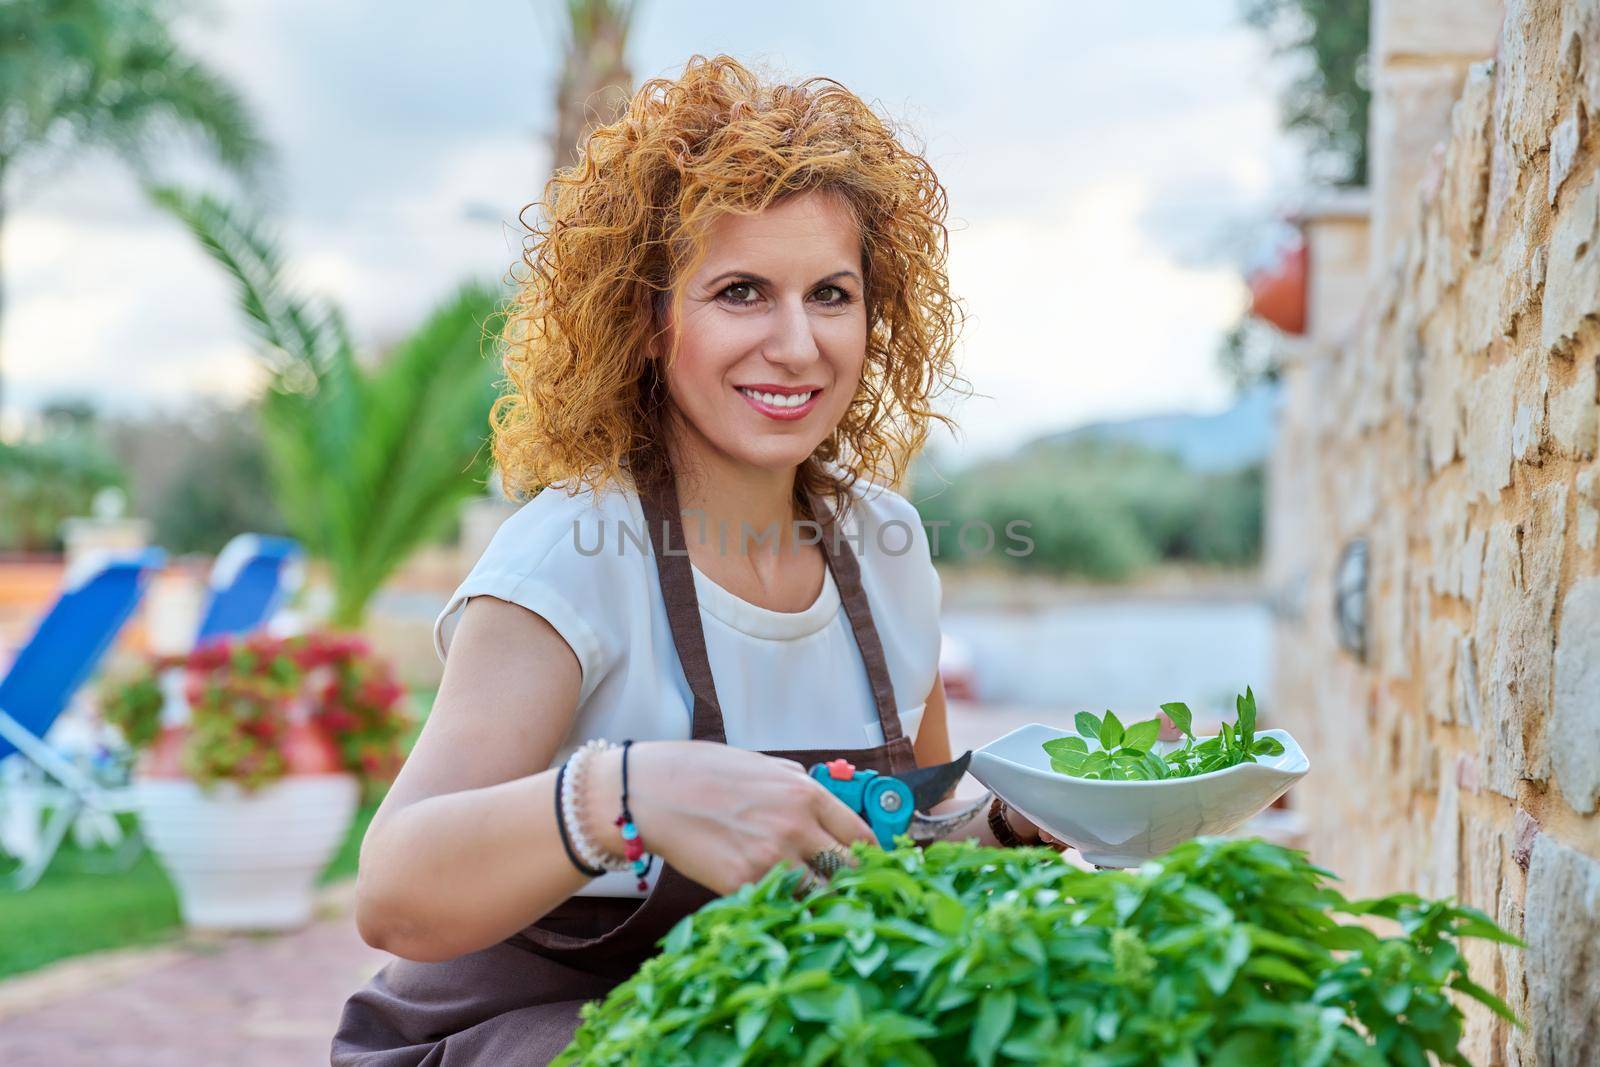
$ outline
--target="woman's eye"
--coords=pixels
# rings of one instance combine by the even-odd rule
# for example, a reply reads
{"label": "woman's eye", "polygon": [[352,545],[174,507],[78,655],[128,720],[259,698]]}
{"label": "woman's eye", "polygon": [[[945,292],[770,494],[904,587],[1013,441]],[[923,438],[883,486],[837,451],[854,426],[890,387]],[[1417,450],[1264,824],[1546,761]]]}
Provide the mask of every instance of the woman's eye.
{"label": "woman's eye", "polygon": [[826,304],[834,305],[848,303],[851,295],[841,287],[834,285],[827,285],[817,291],[819,295],[831,293],[835,294],[830,298],[821,301]]}
{"label": "woman's eye", "polygon": [[[735,304],[747,304],[755,302],[755,285],[745,282],[730,284],[722,291],[722,295],[728,298],[729,302]],[[749,294],[747,297],[741,294]]]}

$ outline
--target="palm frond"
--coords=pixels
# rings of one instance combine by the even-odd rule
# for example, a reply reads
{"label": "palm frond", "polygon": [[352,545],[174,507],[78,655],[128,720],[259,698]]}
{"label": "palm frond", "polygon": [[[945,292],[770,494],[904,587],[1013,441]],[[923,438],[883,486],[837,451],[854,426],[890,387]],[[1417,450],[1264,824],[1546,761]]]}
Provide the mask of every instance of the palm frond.
{"label": "palm frond", "polygon": [[289,528],[330,565],[334,577],[336,622],[355,626],[378,586],[420,545],[439,534],[454,517],[462,500],[481,492],[488,467],[488,418],[499,370],[491,342],[501,327],[500,294],[482,285],[466,285],[435,310],[373,370],[360,367],[341,317],[331,305],[294,293],[283,280],[283,257],[262,220],[213,197],[164,188],[151,194],[186,225],[209,254],[232,275],[241,305],[274,370],[272,385],[263,400],[261,423],[276,500]]}
{"label": "palm frond", "polygon": [[349,374],[353,366],[351,341],[341,315],[333,305],[296,294],[283,280],[283,258],[264,221],[209,194],[192,194],[172,186],[154,186],[148,191],[154,202],[182,221],[204,248],[234,279],[241,307],[261,341],[269,347],[267,356],[276,374],[291,380],[308,375],[319,385],[335,374]]}

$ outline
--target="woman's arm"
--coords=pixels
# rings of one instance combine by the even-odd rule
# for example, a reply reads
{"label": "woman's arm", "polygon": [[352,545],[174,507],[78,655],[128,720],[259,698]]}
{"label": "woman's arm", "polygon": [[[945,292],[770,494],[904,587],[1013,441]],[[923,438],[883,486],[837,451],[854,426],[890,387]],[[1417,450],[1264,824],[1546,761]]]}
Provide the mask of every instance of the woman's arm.
{"label": "woman's arm", "polygon": [[[367,943],[413,960],[437,962],[487,947],[533,923],[588,882],[565,855],[555,815],[553,757],[575,722],[582,674],[576,656],[554,628],[533,611],[487,596],[469,599],[451,646],[441,684],[426,726],[363,840],[357,888],[356,922]],[[864,821],[793,762],[708,741],[659,741],[634,744],[629,757],[630,805],[644,844],[686,875],[720,894],[760,877],[779,860],[801,861],[820,850],[874,837]],[[620,799],[620,753],[614,749],[595,758],[584,791],[585,829],[603,849],[620,856],[624,846],[612,819]]]}
{"label": "woman's arm", "polygon": [[423,730],[362,841],[355,918],[366,942],[409,959],[440,961],[495,943],[530,923],[578,890],[588,879],[565,858],[553,809],[556,771],[546,769],[575,718],[581,674],[575,654],[548,621],[523,608],[488,596],[469,599],[455,634],[435,701]]}
{"label": "woman's arm", "polygon": [[[941,675],[937,677],[927,700],[914,745],[917,765],[923,767],[949,762],[953,757],[949,735],[947,702]],[[1030,842],[1037,840],[1054,846],[1054,840],[1043,834],[1025,817],[1008,807],[1003,815],[1007,822],[1022,840]],[[986,818],[974,823],[965,836],[985,846],[1000,846]],[[929,814],[959,809],[971,800],[955,800],[947,797]]]}

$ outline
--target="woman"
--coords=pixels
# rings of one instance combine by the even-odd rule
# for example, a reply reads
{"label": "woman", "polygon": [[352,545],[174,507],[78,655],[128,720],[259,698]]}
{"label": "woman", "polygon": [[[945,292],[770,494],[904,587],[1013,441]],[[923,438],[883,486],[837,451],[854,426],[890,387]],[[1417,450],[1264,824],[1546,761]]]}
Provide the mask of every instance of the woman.
{"label": "woman", "polygon": [[[900,471],[925,438],[932,394],[956,379],[951,358],[958,318],[945,275],[944,192],[933,174],[860,99],[828,79],[766,85],[730,57],[693,57],[680,77],[644,84],[621,119],[592,133],[580,164],[553,177],[507,332],[508,393],[495,406],[495,454],[508,487],[542,491],[505,523],[439,619],[434,638],[446,670],[428,723],[363,842],[356,917],[365,940],[399,957],[349,1000],[332,1050],[335,1065],[545,1063],[569,1042],[580,1006],[630,975],[677,919],[787,860],[825,872],[843,848],[874,837],[861,818],[805,773],[809,763],[837,758],[892,774],[950,759],[943,692],[937,676],[939,583],[916,511],[900,496],[860,476]],[[1002,805],[968,834],[989,844],[1039,841],[1037,829]]]}

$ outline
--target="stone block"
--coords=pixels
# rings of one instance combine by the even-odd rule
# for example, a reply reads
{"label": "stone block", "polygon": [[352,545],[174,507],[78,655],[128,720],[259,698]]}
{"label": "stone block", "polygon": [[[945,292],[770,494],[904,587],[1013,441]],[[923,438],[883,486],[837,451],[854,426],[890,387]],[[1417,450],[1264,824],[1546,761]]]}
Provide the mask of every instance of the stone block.
{"label": "stone block", "polygon": [[1545,421],[1545,407],[1543,391],[1519,390],[1512,423],[1512,456],[1515,461],[1539,463],[1539,449],[1543,436],[1542,432]]}
{"label": "stone block", "polygon": [[1502,271],[1502,292],[1498,328],[1501,336],[1510,337],[1515,335],[1517,320],[1531,311],[1542,294],[1546,278],[1548,250],[1542,243],[1527,251],[1528,232],[1527,228],[1518,228],[1503,237],[1503,253],[1500,259]]}
{"label": "stone block", "polygon": [[1484,724],[1479,737],[1488,788],[1504,796],[1514,796],[1518,780],[1545,780],[1549,767],[1542,722],[1549,701],[1554,650],[1552,621],[1563,556],[1567,487],[1557,482],[1536,493],[1522,521],[1496,524],[1489,537],[1484,570],[1484,595],[1477,609],[1474,642],[1480,656],[1492,647],[1492,658],[1478,664]]}
{"label": "stone block", "polygon": [[1476,256],[1480,250],[1489,180],[1492,111],[1494,92],[1494,62],[1490,60],[1474,64],[1468,70],[1460,97],[1452,108],[1450,138],[1445,150],[1443,178],[1439,207],[1441,245],[1438,264],[1441,280],[1447,286],[1454,280],[1455,266],[1463,256]]}
{"label": "stone block", "polygon": [[1481,527],[1469,530],[1464,543],[1461,560],[1461,596],[1470,603],[1476,601],[1481,587],[1487,535],[1486,530]]}
{"label": "stone block", "polygon": [[1582,813],[1593,813],[1600,798],[1600,578],[1592,577],[1575,582],[1562,600],[1561,622],[1554,658],[1554,686],[1547,738],[1555,781],[1570,806]]}
{"label": "stone block", "polygon": [[1434,593],[1444,596],[1461,596],[1462,555],[1466,531],[1466,502],[1459,493],[1447,493],[1431,494],[1425,527],[1429,543],[1431,566],[1427,585]]}
{"label": "stone block", "polygon": [[1593,1024],[1600,1018],[1600,862],[1543,834],[1534,844],[1528,878],[1525,918],[1528,1041],[1541,1067],[1564,1067],[1600,1063],[1600,1028]]}
{"label": "stone block", "polygon": [[1512,858],[1519,868],[1526,871],[1531,861],[1532,848],[1540,832],[1540,824],[1528,811],[1519,807],[1514,815]]}
{"label": "stone block", "polygon": [[[1434,162],[1435,148],[1450,136],[1452,108],[1460,95],[1469,59],[1452,62],[1375,68],[1371,110],[1371,143],[1370,182],[1373,198],[1373,249],[1376,262],[1388,266],[1397,250],[1405,257],[1418,257],[1399,281],[1403,287],[1420,264],[1420,247],[1403,248],[1404,242],[1415,239],[1415,227],[1419,219],[1419,188]],[[1406,258],[1399,260],[1403,270]]]}
{"label": "stone block", "polygon": [[1505,325],[1511,320],[1503,311],[1502,302],[1507,296],[1503,275],[1506,263],[1516,261],[1513,254],[1502,247],[1497,254],[1476,260],[1471,268],[1464,273],[1458,299],[1458,358],[1484,357],[1493,343],[1506,335]]}
{"label": "stone block", "polygon": [[[1526,1024],[1529,1017],[1527,1005],[1526,950],[1521,946],[1500,944],[1498,948],[1502,970],[1505,977],[1505,988],[1503,998],[1514,1014]],[[1527,1030],[1507,1027],[1501,1049],[1501,1056],[1506,1067],[1532,1067],[1534,1060],[1528,1048]],[[1520,901],[1514,900],[1511,893],[1503,893],[1495,918],[1502,928],[1520,937],[1525,929],[1524,911]]]}
{"label": "stone block", "polygon": [[1551,445],[1562,455],[1585,460],[1594,458],[1600,431],[1600,358],[1592,356],[1575,360],[1573,382],[1550,394],[1548,422]]}
{"label": "stone block", "polygon": [[[1463,902],[1494,916],[1498,911],[1503,894],[1503,874],[1508,847],[1507,835],[1498,825],[1469,815],[1464,821],[1462,833],[1460,885],[1460,897]],[[1499,995],[1504,993],[1505,981],[1496,943],[1468,938],[1461,943],[1463,959],[1474,981]],[[1473,1004],[1465,1004],[1466,1028],[1463,1052],[1475,1062],[1490,1062],[1489,1050],[1501,1040],[1493,1014]]]}
{"label": "stone block", "polygon": [[1418,890],[1430,896],[1456,896],[1459,892],[1459,874],[1461,863],[1461,836],[1460,791],[1453,775],[1444,775],[1430,834],[1430,854],[1426,877]]}
{"label": "stone block", "polygon": [[1407,624],[1407,601],[1410,583],[1409,546],[1404,515],[1400,509],[1389,509],[1380,516],[1378,528],[1371,542],[1369,572],[1373,578],[1367,606],[1371,623],[1369,640],[1374,666],[1385,676],[1392,679],[1410,678],[1410,633]]}
{"label": "stone block", "polygon": [[[1482,706],[1475,653],[1472,636],[1463,636],[1458,643],[1455,670],[1457,701],[1457,719],[1474,728],[1478,728],[1483,720]],[[1474,793],[1481,786],[1481,763],[1473,759],[1472,766],[1475,776],[1471,788]]]}
{"label": "stone block", "polygon": [[1561,42],[1561,64],[1564,83],[1573,83],[1591,115],[1600,116],[1600,0],[1567,0],[1562,5]]}
{"label": "stone block", "polygon": [[1508,361],[1486,368],[1472,384],[1466,424],[1465,453],[1471,485],[1475,495],[1493,499],[1510,484],[1513,449],[1514,384],[1517,369],[1514,363]]}
{"label": "stone block", "polygon": [[1542,344],[1552,355],[1565,358],[1572,355],[1580,327],[1600,314],[1600,186],[1592,176],[1571,198],[1571,202],[1556,216],[1550,241],[1543,303]]}
{"label": "stone block", "polygon": [[1563,117],[1554,130],[1551,137],[1547,191],[1547,202],[1553,205],[1556,201],[1562,186],[1569,175],[1587,131],[1586,113],[1582,104],[1574,102],[1566,108]]}
{"label": "stone block", "polygon": [[1542,0],[1507,0],[1498,53],[1496,112],[1497,131],[1510,147],[1515,165],[1523,167],[1549,145],[1558,101],[1561,16],[1555,5]]}
{"label": "stone block", "polygon": [[1459,645],[1463,635],[1459,624],[1447,617],[1429,616],[1422,627],[1423,641],[1422,659],[1423,665],[1424,704],[1429,717],[1442,723],[1450,723],[1456,720],[1456,666]]}
{"label": "stone block", "polygon": [[1590,467],[1580,472],[1576,480],[1576,507],[1577,541],[1579,548],[1586,551],[1593,550],[1600,541],[1600,468]]}

